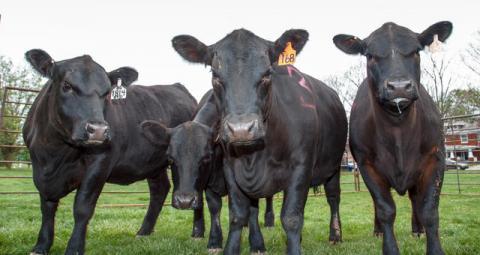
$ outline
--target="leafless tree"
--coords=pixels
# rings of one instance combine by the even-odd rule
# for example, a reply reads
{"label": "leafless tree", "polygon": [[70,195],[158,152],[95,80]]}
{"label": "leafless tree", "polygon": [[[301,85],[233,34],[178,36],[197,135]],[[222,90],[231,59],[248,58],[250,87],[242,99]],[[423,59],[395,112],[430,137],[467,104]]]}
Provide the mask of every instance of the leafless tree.
{"label": "leafless tree", "polygon": [[454,89],[454,83],[456,82],[455,75],[451,70],[452,58],[448,58],[442,51],[437,53],[426,53],[422,59],[422,83],[436,104],[442,116],[448,115],[451,110],[451,100],[449,100],[449,96],[452,89]]}
{"label": "leafless tree", "polygon": [[366,77],[366,66],[365,61],[362,60],[348,68],[344,73],[336,75],[330,75],[324,79],[327,85],[331,86],[336,91],[340,98],[348,114],[349,113],[355,97],[358,88]]}
{"label": "leafless tree", "polygon": [[463,62],[466,66],[469,69],[478,76],[480,77],[480,30],[478,30],[475,34],[473,38],[472,42],[469,43],[468,46],[461,56]]}

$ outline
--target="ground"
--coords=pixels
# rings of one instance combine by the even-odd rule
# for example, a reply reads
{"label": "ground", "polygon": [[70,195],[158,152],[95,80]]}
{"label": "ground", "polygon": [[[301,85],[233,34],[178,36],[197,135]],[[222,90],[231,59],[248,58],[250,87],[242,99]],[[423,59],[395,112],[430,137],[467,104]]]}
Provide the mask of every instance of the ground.
{"label": "ground", "polygon": [[[86,250],[87,254],[207,254],[207,238],[196,240],[190,239],[192,212],[176,210],[170,206],[164,207],[152,236],[141,238],[135,238],[135,234],[139,227],[146,211],[146,207],[108,207],[113,204],[148,204],[148,194],[101,194],[95,214],[89,225]],[[381,239],[373,237],[373,206],[368,192],[353,192],[352,175],[346,174],[342,176],[343,192],[340,211],[343,229],[343,243],[333,246],[328,241],[329,210],[324,196],[310,196],[306,206],[302,245],[304,254],[381,254]],[[461,184],[474,183],[478,185],[461,185],[463,195],[458,195],[458,189],[456,185],[457,176],[450,170],[445,181],[444,192],[452,195],[442,195],[440,205],[440,236],[446,254],[480,254],[480,244],[477,239],[480,235],[480,182],[480,174],[472,175],[460,175]],[[32,180],[28,179],[0,179],[0,254],[27,254],[35,243],[41,220],[38,195],[34,194],[21,195],[1,194],[1,192],[24,191],[35,191]],[[425,237],[415,238],[410,234],[410,204],[408,198],[394,195],[397,206],[397,214],[395,230],[401,254],[425,254]],[[71,195],[62,201],[57,214],[55,240],[50,254],[63,254],[67,242],[73,226],[72,207],[73,196]],[[284,254],[286,238],[279,221],[281,199],[275,199],[276,224],[274,229],[262,228],[268,254]],[[141,182],[129,186],[107,185],[105,191],[147,191],[146,182]],[[31,176],[30,170],[0,170],[0,176]],[[222,223],[225,240],[227,234],[228,210],[225,199],[222,213]],[[247,229],[244,229],[242,241],[242,254],[249,254]],[[208,236],[209,218],[207,217],[207,227],[206,236]],[[263,216],[259,219],[263,225]],[[261,205],[263,214],[264,201]]]}

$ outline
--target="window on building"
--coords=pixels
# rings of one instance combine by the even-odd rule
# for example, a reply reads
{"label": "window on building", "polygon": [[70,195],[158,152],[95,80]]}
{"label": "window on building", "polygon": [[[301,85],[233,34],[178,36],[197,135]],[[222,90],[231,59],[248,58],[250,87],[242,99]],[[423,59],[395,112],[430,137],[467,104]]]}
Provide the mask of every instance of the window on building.
{"label": "window on building", "polygon": [[464,134],[460,135],[461,144],[462,143],[468,143],[468,135],[467,134]]}

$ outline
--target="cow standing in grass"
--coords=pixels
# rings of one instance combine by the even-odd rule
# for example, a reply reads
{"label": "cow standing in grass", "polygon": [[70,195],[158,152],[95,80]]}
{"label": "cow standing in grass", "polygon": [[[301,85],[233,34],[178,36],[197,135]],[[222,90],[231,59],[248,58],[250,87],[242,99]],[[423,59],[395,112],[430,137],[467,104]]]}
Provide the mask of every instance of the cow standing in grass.
{"label": "cow standing in grass", "polygon": [[[207,247],[211,253],[221,250],[223,238],[220,221],[222,202],[221,198],[227,194],[227,190],[223,170],[223,152],[218,141],[218,132],[219,116],[212,91],[212,89],[204,95],[199,104],[199,109],[192,121],[185,122],[174,128],[168,128],[158,121],[146,121],[141,124],[145,135],[150,141],[158,146],[164,146],[162,142],[169,141],[167,153],[170,162],[174,187],[174,192],[172,198],[172,207],[179,209],[194,209],[194,222],[192,237],[204,237],[203,191],[205,194],[211,218],[211,225],[209,239]],[[274,227],[274,217],[272,196],[266,199],[265,227]],[[258,211],[253,208],[249,218],[249,226],[250,236],[256,236],[259,230],[258,219]]]}
{"label": "cow standing in grass", "polygon": [[55,61],[43,50],[31,50],[26,53],[26,59],[40,74],[48,79],[31,108],[23,129],[23,136],[30,153],[33,169],[33,180],[40,194],[42,217],[42,225],[32,254],[47,254],[54,240],[54,219],[59,200],[74,190],[77,190],[73,211],[75,224],[65,254],[83,254],[88,223],[93,214],[97,200],[106,182],[126,185],[140,180],[147,179],[150,191],[150,203],[142,225],[137,235],[147,235],[151,233],[170,187],[166,172],[167,160],[165,155],[166,147],[161,148],[153,146],[143,137],[139,124],[146,119],[160,119],[168,126],[175,126],[192,118],[197,104],[195,100],[181,84],[165,86],[128,86],[127,97],[116,103],[109,99],[111,88],[120,79],[125,87],[137,79],[138,73],[131,68],[125,67],[108,73],[88,55],[62,61]]}
{"label": "cow standing in grass", "polygon": [[431,26],[419,35],[404,27],[391,23],[386,23],[363,40],[351,35],[338,35],[333,38],[335,45],[347,54],[361,54],[367,57],[367,77],[359,88],[351,110],[350,123],[350,148],[374,202],[375,210],[375,221],[374,234],[379,235],[383,234],[383,254],[400,254],[395,238],[393,228],[396,210],[390,191],[391,187],[402,196],[408,191],[412,206],[412,233],[417,236],[426,231],[427,241],[427,254],[444,254],[441,247],[438,230],[439,226],[438,206],[445,165],[443,126],[437,107],[420,82],[420,60],[419,51],[434,41],[436,35],[440,41],[446,41],[452,30],[452,24],[448,22],[440,22]]}
{"label": "cow standing in grass", "polygon": [[[224,149],[224,172],[229,194],[230,225],[228,238],[225,248],[225,254],[240,254],[241,229],[248,221],[252,205],[258,212],[258,199],[271,196],[280,191],[284,191],[284,199],[281,214],[282,225],[287,235],[287,254],[301,254],[300,244],[304,209],[310,185],[325,184],[325,189],[331,210],[330,241],[336,242],[341,240],[341,229],[338,209],[340,198],[340,164],[346,141],[347,124],[345,112],[337,94],[323,83],[301,72],[291,65],[278,66],[276,61],[289,43],[299,53],[307,41],[308,33],[304,30],[288,30],[275,42],[265,40],[244,29],[234,31],[215,44],[207,46],[192,36],[184,35],[173,38],[173,46],[182,57],[191,62],[206,64],[212,67],[212,80],[215,102],[220,115],[220,141]],[[260,230],[256,236],[249,236],[251,252],[263,252],[265,248]]]}

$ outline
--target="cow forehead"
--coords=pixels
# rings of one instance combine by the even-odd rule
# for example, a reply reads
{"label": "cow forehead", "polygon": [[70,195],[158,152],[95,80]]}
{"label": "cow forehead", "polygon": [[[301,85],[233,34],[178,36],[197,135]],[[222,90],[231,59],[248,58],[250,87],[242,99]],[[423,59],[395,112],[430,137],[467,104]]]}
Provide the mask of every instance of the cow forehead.
{"label": "cow forehead", "polygon": [[97,63],[89,56],[83,56],[75,58],[58,62],[56,64],[60,73],[67,79],[72,82],[74,82],[78,86],[90,84],[101,84],[108,83],[105,85],[109,85],[109,81],[105,69]]}
{"label": "cow forehead", "polygon": [[175,128],[173,134],[171,138],[171,142],[172,148],[174,153],[185,154],[189,154],[193,153],[199,156],[204,156],[197,153],[205,149],[208,144],[210,134],[207,127],[202,125],[191,122],[187,122]]}
{"label": "cow forehead", "polygon": [[233,60],[243,60],[243,62],[263,56],[266,57],[268,56],[268,50],[269,42],[257,36],[251,32],[247,30],[243,29],[239,29],[234,31],[218,42],[214,46],[215,56],[219,58],[219,61],[225,62],[229,62]]}
{"label": "cow forehead", "polygon": [[391,54],[392,50],[397,51],[402,54],[406,55],[421,48],[420,43],[418,39],[418,35],[409,29],[395,24],[396,23],[385,23],[383,26],[373,32],[369,37],[364,40],[366,44],[367,48],[367,53],[377,56],[381,57],[385,57]]}

